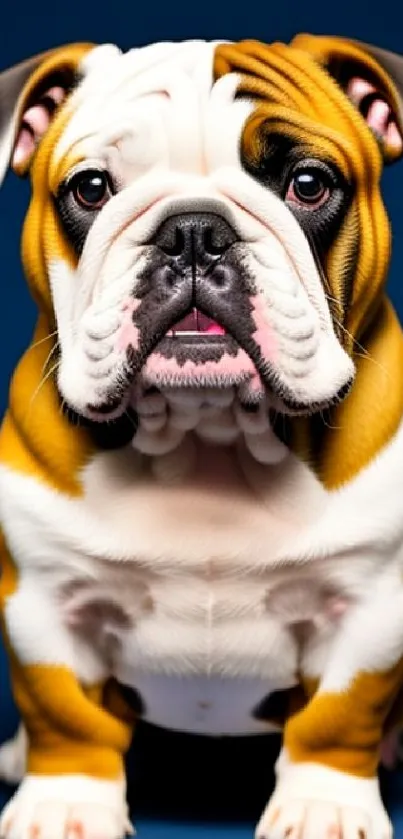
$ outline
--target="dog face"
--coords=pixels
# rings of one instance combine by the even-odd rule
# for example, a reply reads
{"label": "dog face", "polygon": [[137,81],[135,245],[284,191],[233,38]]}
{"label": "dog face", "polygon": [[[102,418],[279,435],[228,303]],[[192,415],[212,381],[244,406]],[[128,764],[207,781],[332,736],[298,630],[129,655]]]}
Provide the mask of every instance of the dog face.
{"label": "dog face", "polygon": [[141,406],[145,394],[169,393],[179,399],[209,391],[220,405],[234,389],[242,406],[253,409],[264,398],[280,413],[311,414],[343,398],[354,380],[354,340],[360,340],[379,303],[389,257],[389,227],[378,187],[383,162],[399,158],[402,148],[399,95],[383,60],[364,47],[343,41],[300,36],[290,45],[206,43],[157,44],[122,54],[116,47],[79,45],[44,56],[19,96],[12,135],[14,168],[20,173],[31,171],[32,197],[23,235],[23,260],[40,309],[58,334],[57,385],[63,405],[72,413],[93,422],[107,422]]}

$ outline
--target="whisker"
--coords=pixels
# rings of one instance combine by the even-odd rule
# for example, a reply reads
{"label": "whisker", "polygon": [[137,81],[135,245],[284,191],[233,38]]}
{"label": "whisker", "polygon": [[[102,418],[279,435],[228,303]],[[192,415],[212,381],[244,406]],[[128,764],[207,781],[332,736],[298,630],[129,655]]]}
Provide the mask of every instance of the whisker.
{"label": "whisker", "polygon": [[339,302],[336,297],[325,292],[325,296],[328,301],[332,302],[337,305],[339,305]]}
{"label": "whisker", "polygon": [[47,366],[51,358],[54,353],[59,347],[59,342],[57,341],[51,349],[42,367],[41,374],[41,375],[44,373]]}
{"label": "whisker", "polygon": [[341,430],[343,426],[341,425],[334,425],[330,424],[327,420],[324,412],[320,410],[320,416],[324,425],[330,430]]}
{"label": "whisker", "polygon": [[355,351],[357,356],[365,359],[370,361],[377,366],[389,379],[390,373],[384,365],[380,364],[380,362],[372,356],[370,352],[363,346],[360,343],[340,322],[335,319],[335,321],[341,330],[345,332],[355,346],[360,352]]}
{"label": "whisker", "polygon": [[[80,425],[79,419],[77,415],[73,412],[70,412],[69,415],[68,420],[69,424],[73,426],[78,428]],[[66,399],[62,398],[59,405],[59,414],[62,415],[67,403],[66,404]]]}
{"label": "whisker", "polygon": [[138,428],[137,424],[134,422],[133,418],[130,414],[126,409],[125,414],[125,415],[129,420],[133,428],[134,428],[135,432],[137,432]]}
{"label": "whisker", "polygon": [[[368,351],[343,324],[333,311],[332,314],[333,319],[338,328],[350,339],[353,347],[358,349],[361,352],[356,354],[361,356],[360,357],[368,359],[377,366],[389,377],[389,373],[386,368],[377,361]],[[320,260],[317,247],[312,240],[311,244],[315,257],[316,257],[317,269],[321,277],[325,290],[325,294],[326,300],[334,306],[340,309],[340,302],[335,296],[330,293],[330,284]]]}
{"label": "whisker", "polygon": [[41,389],[46,382],[59,366],[61,362],[58,360],[50,369],[45,376],[42,377],[29,402],[28,409],[28,413],[32,406],[35,399],[38,395]]}
{"label": "whisker", "polygon": [[53,332],[43,338],[39,340],[29,347],[27,352],[29,352],[35,349],[43,343],[48,340],[49,340],[57,335],[57,330],[54,330]]}
{"label": "whisker", "polygon": [[340,310],[340,302],[335,296],[331,294],[331,286],[324,270],[322,262],[320,258],[319,250],[315,242],[309,236],[311,246],[315,259],[316,265],[322,281],[325,292],[326,299],[330,305],[331,313],[334,322],[340,331],[344,333],[350,340],[354,349],[355,354],[359,357],[370,361],[381,370],[388,380],[390,379],[390,372],[376,359],[370,353],[351,333],[344,325],[336,315],[334,309]]}

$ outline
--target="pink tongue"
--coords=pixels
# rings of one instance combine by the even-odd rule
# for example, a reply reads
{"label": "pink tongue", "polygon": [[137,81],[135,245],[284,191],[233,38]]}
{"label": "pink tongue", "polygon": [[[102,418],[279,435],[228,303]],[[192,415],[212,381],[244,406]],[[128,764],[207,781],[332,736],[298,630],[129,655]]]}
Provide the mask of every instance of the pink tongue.
{"label": "pink tongue", "polygon": [[169,334],[178,334],[186,332],[198,332],[203,334],[222,335],[226,334],[226,330],[212,319],[208,317],[196,309],[192,309],[194,310],[172,327]]}

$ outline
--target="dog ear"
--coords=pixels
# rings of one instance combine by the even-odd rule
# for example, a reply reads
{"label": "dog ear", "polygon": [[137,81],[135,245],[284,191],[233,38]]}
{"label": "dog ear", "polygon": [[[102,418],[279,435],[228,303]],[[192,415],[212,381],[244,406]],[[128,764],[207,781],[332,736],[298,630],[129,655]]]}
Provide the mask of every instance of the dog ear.
{"label": "dog ear", "polygon": [[27,174],[36,148],[47,130],[57,109],[65,100],[79,80],[80,63],[87,52],[93,48],[93,44],[74,44],[55,49],[33,57],[11,68],[0,73],[0,184],[9,165],[21,176]]}
{"label": "dog ear", "polygon": [[333,37],[314,36],[302,34],[293,38],[292,45],[309,53],[319,62],[338,83],[357,109],[377,138],[385,163],[392,163],[403,155],[403,56],[357,41]]}

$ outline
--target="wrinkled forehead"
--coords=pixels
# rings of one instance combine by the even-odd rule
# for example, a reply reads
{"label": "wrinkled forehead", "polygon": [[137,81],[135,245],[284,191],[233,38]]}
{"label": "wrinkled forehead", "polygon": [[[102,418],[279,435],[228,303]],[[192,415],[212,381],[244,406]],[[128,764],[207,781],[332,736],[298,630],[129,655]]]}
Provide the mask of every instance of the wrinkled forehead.
{"label": "wrinkled forehead", "polygon": [[251,42],[186,41],[178,43],[163,42],[122,53],[116,46],[104,45],[93,49],[85,57],[80,68],[82,80],[69,101],[69,119],[51,154],[59,175],[63,176],[77,161],[92,158],[120,171],[123,182],[164,164],[182,171],[193,171],[238,162],[240,153],[253,164],[259,161],[267,134],[280,132],[295,142],[304,144],[307,151],[332,159],[349,176],[367,155],[368,133],[364,124],[358,125],[355,110],[343,92],[313,57],[291,45],[276,43],[268,45]]}
{"label": "wrinkled forehead", "polygon": [[[129,136],[148,146],[149,152],[161,133],[168,134],[170,126],[175,129],[175,138],[179,137],[182,129],[199,129],[214,87],[214,73],[215,55],[219,42],[188,41],[179,43],[158,43],[121,53],[119,49],[111,45],[96,47],[84,59],[80,68],[82,80],[69,101],[69,120],[53,154],[59,160],[73,148],[87,156],[106,146],[112,146]],[[236,90],[236,80],[233,76],[232,91]],[[134,157],[140,152],[132,149]]]}
{"label": "wrinkled forehead", "polygon": [[350,100],[342,86],[335,79],[318,57],[293,44],[275,42],[269,45],[254,41],[244,41],[236,44],[226,43],[218,45],[215,54],[214,77],[219,80],[228,76],[237,80],[237,98],[254,103],[249,119],[245,124],[241,139],[244,159],[256,162],[267,147],[266,142],[267,138],[276,134],[284,135],[294,144],[305,147],[305,152],[332,161],[341,168],[347,178],[355,177],[373,168],[374,156],[380,162],[375,139],[364,121],[358,117],[356,107]]}

